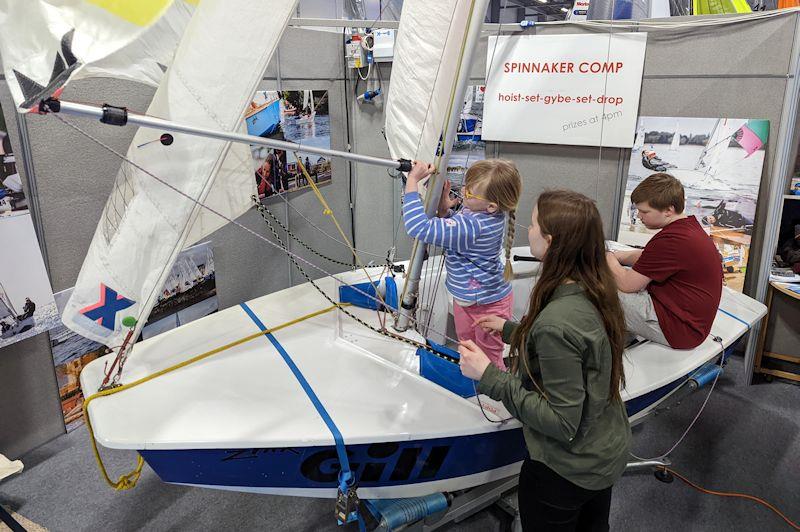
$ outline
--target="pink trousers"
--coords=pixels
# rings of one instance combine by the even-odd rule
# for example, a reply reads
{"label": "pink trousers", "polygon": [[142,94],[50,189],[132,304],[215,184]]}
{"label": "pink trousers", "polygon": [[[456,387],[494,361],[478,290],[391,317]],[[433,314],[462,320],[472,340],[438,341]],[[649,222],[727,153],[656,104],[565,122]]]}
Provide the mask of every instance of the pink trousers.
{"label": "pink trousers", "polygon": [[512,319],[513,292],[501,300],[488,304],[476,304],[469,306],[462,306],[454,301],[454,319],[456,331],[459,341],[472,340],[483,350],[493,364],[502,370],[506,370],[503,358],[504,344],[500,333],[485,332],[481,327],[474,325],[475,321],[484,316],[495,315],[507,319]]}

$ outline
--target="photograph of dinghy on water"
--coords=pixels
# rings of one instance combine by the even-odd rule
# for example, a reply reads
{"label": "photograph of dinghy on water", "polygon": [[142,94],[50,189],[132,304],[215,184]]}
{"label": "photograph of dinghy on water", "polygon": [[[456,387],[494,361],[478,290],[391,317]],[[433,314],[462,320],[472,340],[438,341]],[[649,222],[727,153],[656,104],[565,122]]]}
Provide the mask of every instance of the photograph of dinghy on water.
{"label": "photograph of dinghy on water", "polygon": [[631,154],[630,166],[621,213],[618,240],[623,243],[643,247],[657,230],[648,230],[638,218],[636,207],[630,201],[630,194],[643,179],[656,172],[667,172],[680,180],[684,187],[686,200],[685,214],[694,215],[714,241],[721,255],[725,285],[740,292],[743,288],[765,155],[765,147],[769,134],[769,121],[757,119],[662,117],[639,117],[636,138]]}
{"label": "photograph of dinghy on water", "polygon": [[[188,248],[180,253],[142,332],[140,340],[150,338],[166,331],[216,312],[219,307],[216,293],[215,272],[211,242],[205,242]],[[60,321],[50,332],[51,346],[66,430],[70,431],[83,424],[82,402],[84,398],[78,378],[81,371],[88,363],[111,351],[106,346],[83,337],[64,326]],[[55,294],[55,300],[60,316],[72,292],[72,288]]]}
{"label": "photograph of dinghy on water", "polygon": [[[297,91],[257,91],[245,116],[248,134],[322,148],[331,149],[328,91],[301,90]],[[298,163],[294,153],[260,146],[251,146],[254,163],[254,172],[259,198],[263,200],[274,195],[300,190],[310,186]],[[297,155],[316,185],[328,184],[332,181],[331,162],[329,158],[300,151]]]}

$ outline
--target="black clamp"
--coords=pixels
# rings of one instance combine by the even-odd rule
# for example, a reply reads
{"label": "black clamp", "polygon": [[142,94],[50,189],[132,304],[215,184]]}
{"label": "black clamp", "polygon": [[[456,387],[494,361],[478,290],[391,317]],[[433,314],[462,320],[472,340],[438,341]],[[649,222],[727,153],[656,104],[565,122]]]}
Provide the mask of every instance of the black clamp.
{"label": "black clamp", "polygon": [[108,104],[103,104],[102,109],[103,114],[100,120],[102,123],[111,125],[122,126],[127,125],[127,108],[112,106]]}
{"label": "black clamp", "polygon": [[403,172],[407,172],[411,171],[412,167],[413,164],[411,160],[407,159],[398,159],[397,162],[399,163],[398,170]]}
{"label": "black clamp", "polygon": [[59,112],[61,108],[60,102],[58,99],[50,97],[45,99],[40,100],[38,107],[39,114],[46,114],[50,112]]}

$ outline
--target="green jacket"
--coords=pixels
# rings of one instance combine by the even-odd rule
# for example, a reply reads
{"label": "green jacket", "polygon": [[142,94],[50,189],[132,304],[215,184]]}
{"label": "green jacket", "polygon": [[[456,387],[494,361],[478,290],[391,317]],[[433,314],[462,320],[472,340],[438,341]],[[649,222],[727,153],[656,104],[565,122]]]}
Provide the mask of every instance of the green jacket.
{"label": "green jacket", "polygon": [[[521,366],[519,375],[504,373],[490,364],[479,382],[478,391],[501,401],[513,416],[522,422],[526,444],[531,458],[544,464],[574,484],[589,490],[600,490],[611,486],[622,474],[628,459],[631,434],[627,415],[622,401],[609,401],[611,366],[611,346],[600,315],[578,284],[565,284],[556,289],[551,299],[535,320],[527,341],[527,350],[530,367],[548,398],[544,398],[535,388]],[[503,330],[503,340],[507,343],[518,324],[507,320]]]}

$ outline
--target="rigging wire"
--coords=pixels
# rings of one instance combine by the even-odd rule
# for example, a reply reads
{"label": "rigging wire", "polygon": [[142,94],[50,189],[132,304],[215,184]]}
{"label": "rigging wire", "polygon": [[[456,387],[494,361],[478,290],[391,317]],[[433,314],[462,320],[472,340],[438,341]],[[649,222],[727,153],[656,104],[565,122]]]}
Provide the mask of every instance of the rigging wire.
{"label": "rigging wire", "polygon": [[[172,191],[196,205],[208,211],[270,246],[280,250],[292,258],[307,265],[325,275],[343,284],[348,284],[336,274],[330,272],[299,255],[277,244],[240,222],[193,198],[164,179],[147,170],[110,146],[73,123],[65,119],[57,113],[51,113],[54,117],[64,124],[90,140],[115,156],[131,165]],[[422,344],[387,331],[395,339],[420,347],[428,348]],[[379,299],[352,285],[353,290],[362,296],[378,303],[382,303]],[[440,333],[444,338],[457,343],[457,340],[450,338],[446,334]],[[417,322],[412,316],[407,316],[411,322]],[[399,308],[398,313],[403,312]]]}

